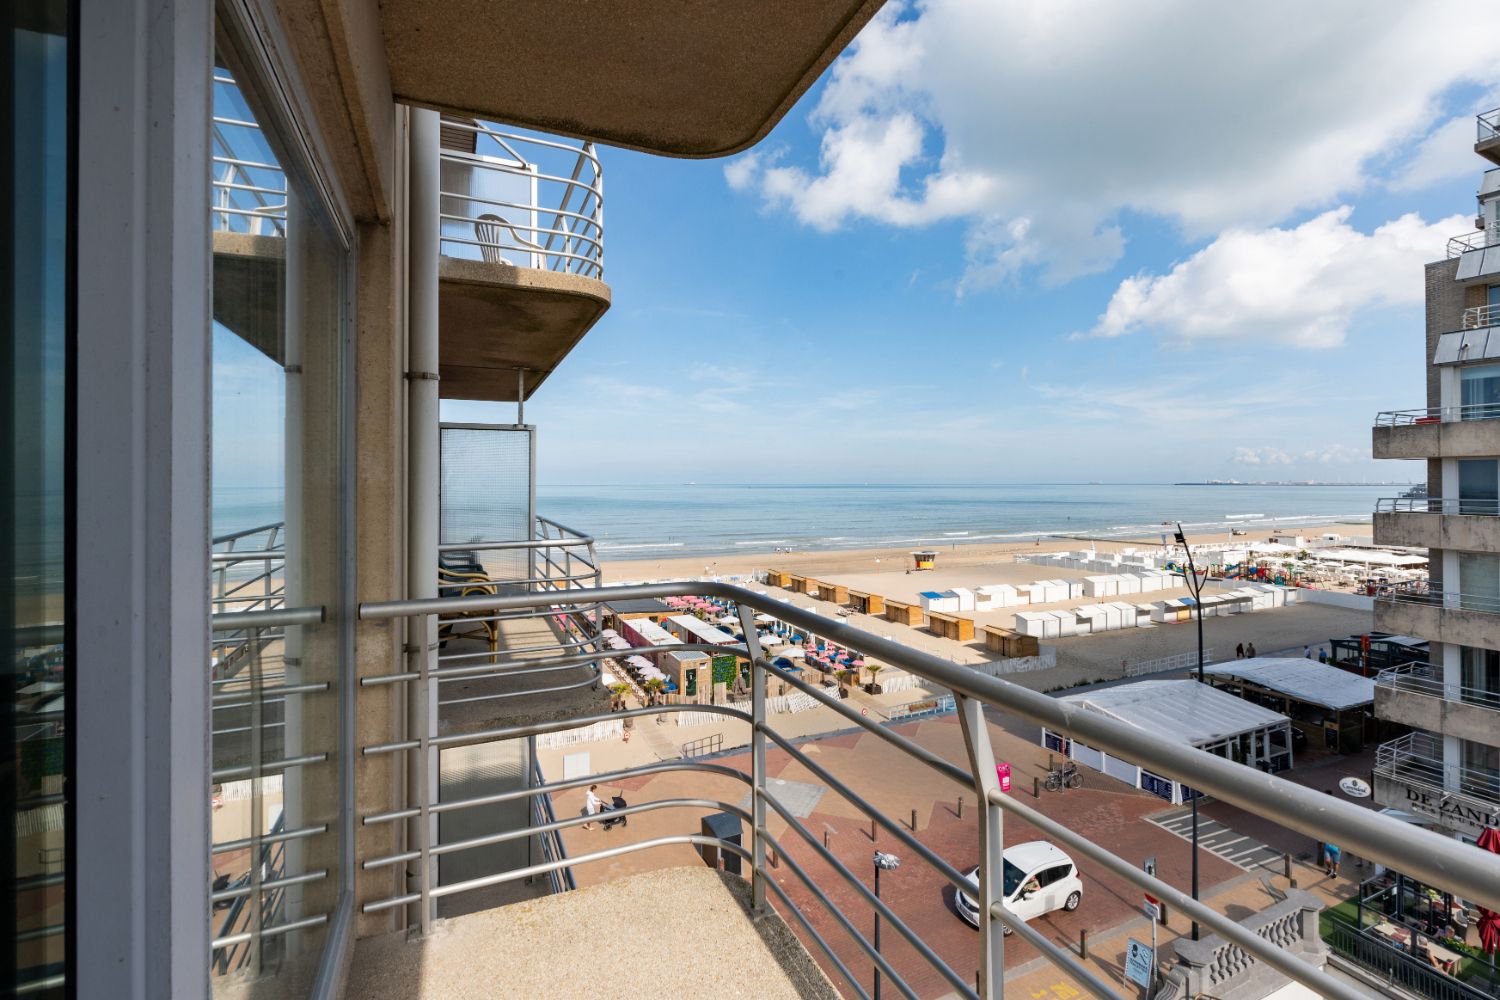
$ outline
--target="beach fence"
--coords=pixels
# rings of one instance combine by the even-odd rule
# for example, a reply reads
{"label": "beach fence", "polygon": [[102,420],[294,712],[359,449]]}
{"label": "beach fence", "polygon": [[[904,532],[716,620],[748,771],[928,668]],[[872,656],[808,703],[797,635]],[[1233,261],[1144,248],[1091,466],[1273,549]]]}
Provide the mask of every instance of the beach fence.
{"label": "beach fence", "polygon": [[952,695],[938,695],[894,706],[886,710],[886,718],[890,721],[907,721],[912,719],[941,714],[955,710],[955,702]]}
{"label": "beach fence", "polygon": [[623,735],[623,720],[616,719],[598,722],[577,729],[538,735],[535,742],[538,749],[551,749],[585,743],[620,739]]}
{"label": "beach fence", "polygon": [[[1197,650],[1186,653],[1139,661],[1127,664],[1124,671],[1124,677],[1133,677],[1193,668],[1199,663]],[[1203,652],[1203,663],[1208,664],[1218,662],[1215,658],[1215,649],[1205,648]]]}
{"label": "beach fence", "polygon": [[[817,707],[818,703],[813,697],[802,692],[793,692],[789,694],[765,698],[766,710],[768,714],[791,714],[808,710]],[[708,725],[723,722],[726,717],[720,713],[708,712],[685,711],[673,713],[678,726]],[[750,713],[752,708],[751,701],[728,703],[728,708]]]}

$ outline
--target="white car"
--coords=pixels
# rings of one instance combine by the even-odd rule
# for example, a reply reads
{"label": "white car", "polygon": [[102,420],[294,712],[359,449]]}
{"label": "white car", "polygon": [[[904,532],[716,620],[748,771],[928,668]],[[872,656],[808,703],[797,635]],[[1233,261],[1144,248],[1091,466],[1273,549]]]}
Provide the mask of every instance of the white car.
{"label": "white car", "polygon": [[[1003,905],[1014,915],[1025,921],[1055,910],[1075,911],[1081,901],[1083,886],[1074,863],[1066,853],[1046,841],[1033,841],[1006,848],[1003,855]],[[973,887],[970,892],[955,892],[956,910],[970,925],[979,926],[979,911],[976,899],[979,893],[977,866],[965,875]]]}

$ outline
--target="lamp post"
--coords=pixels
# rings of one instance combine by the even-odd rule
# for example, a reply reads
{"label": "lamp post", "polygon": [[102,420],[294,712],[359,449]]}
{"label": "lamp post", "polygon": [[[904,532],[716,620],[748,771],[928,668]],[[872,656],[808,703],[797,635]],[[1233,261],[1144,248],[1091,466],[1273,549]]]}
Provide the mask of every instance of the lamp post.
{"label": "lamp post", "polygon": [[[1195,615],[1197,622],[1197,679],[1199,683],[1204,682],[1204,656],[1201,590],[1202,582],[1197,575],[1190,548],[1179,521],[1176,526],[1175,541],[1184,547],[1188,567],[1187,582],[1194,599]],[[1191,880],[1191,894],[1195,903],[1199,898],[1199,834],[1198,793],[1191,797],[1192,839]],[[1199,927],[1195,918],[1191,926],[1191,936],[1194,941],[1199,940]]]}
{"label": "lamp post", "polygon": [[[874,875],[874,893],[878,903],[880,896],[880,874],[882,870],[893,870],[899,867],[900,859],[892,854],[875,850],[873,857]],[[874,915],[874,944],[876,955],[880,955],[880,911],[877,905]],[[874,967],[873,988],[873,1000],[879,1000],[881,992],[881,978],[879,965],[877,962]]]}

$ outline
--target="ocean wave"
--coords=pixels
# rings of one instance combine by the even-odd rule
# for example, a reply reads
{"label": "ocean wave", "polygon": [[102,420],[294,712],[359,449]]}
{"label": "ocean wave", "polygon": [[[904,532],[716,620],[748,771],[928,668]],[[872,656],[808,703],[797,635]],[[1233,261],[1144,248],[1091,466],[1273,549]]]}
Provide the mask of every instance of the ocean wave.
{"label": "ocean wave", "polygon": [[679,548],[684,546],[684,542],[660,542],[656,543],[624,544],[618,545],[606,543],[600,543],[596,545],[597,549],[603,551],[619,551],[666,548]]}

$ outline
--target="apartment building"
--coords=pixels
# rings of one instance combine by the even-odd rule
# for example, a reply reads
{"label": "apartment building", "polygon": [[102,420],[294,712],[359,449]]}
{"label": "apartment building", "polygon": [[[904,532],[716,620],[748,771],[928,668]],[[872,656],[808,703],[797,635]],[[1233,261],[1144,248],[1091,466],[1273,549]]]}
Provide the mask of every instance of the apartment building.
{"label": "apartment building", "polygon": [[[1430,551],[1431,580],[1427,585],[1397,588],[1376,600],[1375,627],[1430,640],[1429,662],[1404,665],[1378,675],[1375,708],[1379,716],[1412,727],[1413,731],[1379,748],[1375,774],[1376,800],[1471,842],[1487,827],[1500,826],[1500,421],[1500,236],[1500,166],[1485,169],[1479,185],[1474,231],[1449,239],[1446,258],[1426,266],[1426,408],[1379,414],[1372,436],[1375,458],[1421,459],[1427,463],[1427,494],[1381,500],[1374,518],[1376,543],[1425,547]],[[1500,164],[1500,110],[1478,115],[1475,152],[1491,163]]]}
{"label": "apartment building", "polygon": [[[11,450],[0,515],[0,634],[12,649],[13,697],[6,700],[9,798],[5,984],[24,996],[203,997],[455,996],[527,974],[562,996],[570,976],[603,975],[491,921],[517,898],[568,892],[573,868],[613,856],[564,857],[549,794],[593,779],[536,774],[531,740],[611,721],[603,680],[605,602],[700,594],[735,606],[752,675],[751,708],[713,707],[754,727],[748,774],[677,761],[671,768],[743,782],[743,793],[709,804],[745,826],[743,839],[707,829],[621,845],[620,852],[688,845],[740,858],[750,870],[726,911],[718,876],[615,895],[611,914],[575,914],[568,939],[602,940],[670,909],[698,922],[697,934],[752,984],[859,994],[871,962],[896,986],[900,978],[817,877],[848,881],[961,997],[1003,993],[1002,813],[1018,807],[1000,793],[983,707],[996,705],[1388,864],[1413,850],[1407,829],[1106,719],[1068,717],[1055,701],[734,586],[703,582],[602,589],[587,525],[563,526],[536,509],[533,470],[537,436],[524,407],[611,306],[602,145],[680,157],[722,157],[759,142],[877,10],[880,0],[572,5],[425,0],[27,0],[8,9],[14,71],[0,79],[9,116],[0,174],[13,235],[0,262],[11,303],[0,415]],[[766,677],[807,686],[762,658],[753,615],[763,610],[947,687],[956,695],[970,761],[959,768],[819,694],[826,702],[975,796],[981,932],[967,968],[950,967],[846,870],[810,874],[772,837],[768,815],[820,859],[818,841],[768,789],[766,750],[801,754],[766,721]],[[1334,996],[1354,996],[1319,972],[1300,902],[1249,931],[1060,825],[1032,816],[1050,838],[1117,871],[1225,938],[1202,946],[1196,983],[1234,995],[1210,970],[1260,965]],[[1408,871],[1500,906],[1500,866],[1420,837]],[[486,426],[442,424],[442,398],[513,404],[514,419]],[[647,958],[612,986],[629,996],[700,967]],[[1012,927],[1092,993],[1113,987],[1019,923]],[[913,834],[827,775],[822,780],[918,857]],[[770,874],[772,855],[796,875],[820,910],[805,912]],[[704,794],[631,808],[704,808]],[[852,940],[862,971],[852,972],[832,934]],[[970,885],[951,862],[928,858],[949,881]]]}

